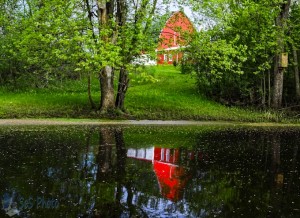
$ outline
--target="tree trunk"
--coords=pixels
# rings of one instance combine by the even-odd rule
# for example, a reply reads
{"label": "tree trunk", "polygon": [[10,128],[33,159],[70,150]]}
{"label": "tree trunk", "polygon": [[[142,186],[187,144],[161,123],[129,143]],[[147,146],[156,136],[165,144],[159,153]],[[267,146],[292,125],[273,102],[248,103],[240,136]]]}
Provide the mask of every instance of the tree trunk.
{"label": "tree trunk", "polygon": [[[114,70],[112,66],[106,65],[107,66],[103,67],[100,73],[100,87],[101,93],[100,108],[100,112],[102,113],[106,113],[115,109],[114,92]],[[115,1],[111,0],[98,0],[96,1],[97,5],[97,12],[98,16],[99,32],[104,31],[108,28],[109,30],[109,19],[113,17],[113,13],[114,11],[113,7],[115,3]],[[110,36],[105,34],[102,36],[99,34],[102,40],[107,43],[109,42]]]}
{"label": "tree trunk", "polygon": [[293,55],[294,67],[295,81],[296,97],[297,101],[299,101],[300,99],[300,90],[299,75],[298,58],[297,51],[295,47],[293,45]]}
{"label": "tree trunk", "polygon": [[283,84],[283,69],[279,67],[279,57],[277,54],[275,58],[274,69],[274,74],[273,89],[272,102],[272,106],[273,108],[277,108],[281,107],[282,102]]}
{"label": "tree trunk", "polygon": [[271,103],[271,73],[269,68],[268,73],[268,106],[270,109]]}
{"label": "tree trunk", "polygon": [[88,15],[88,17],[90,24],[92,32],[92,36],[95,42],[97,41],[96,38],[94,30],[93,19],[93,13],[91,9],[91,7],[88,0],[85,0],[86,7],[87,9],[86,8]]}
{"label": "tree trunk", "polygon": [[124,111],[124,105],[125,95],[127,91],[129,82],[128,73],[128,72],[123,66],[120,70],[119,79],[118,87],[118,91],[116,99],[116,103],[115,104],[116,108],[120,109]]}
{"label": "tree trunk", "polygon": [[266,88],[265,75],[263,71],[263,78],[261,80],[261,103],[264,108],[266,104]]}
{"label": "tree trunk", "polygon": [[101,70],[100,75],[100,80],[101,98],[100,112],[105,113],[111,111],[113,111],[115,108],[114,95],[114,69],[110,66],[106,66]]}
{"label": "tree trunk", "polygon": [[274,70],[274,74],[272,102],[272,106],[273,108],[277,108],[281,107],[282,102],[283,84],[283,74],[284,70],[279,66],[279,55],[284,52],[284,40],[286,24],[286,20],[288,17],[288,15],[291,3],[291,0],[287,0],[286,2],[282,3],[281,4],[281,10],[276,19],[276,26],[280,29],[280,33],[278,37],[278,51],[275,55]]}
{"label": "tree trunk", "polygon": [[96,106],[92,98],[91,93],[91,75],[88,75],[88,95],[89,101],[91,105],[92,110],[93,109],[96,109]]}

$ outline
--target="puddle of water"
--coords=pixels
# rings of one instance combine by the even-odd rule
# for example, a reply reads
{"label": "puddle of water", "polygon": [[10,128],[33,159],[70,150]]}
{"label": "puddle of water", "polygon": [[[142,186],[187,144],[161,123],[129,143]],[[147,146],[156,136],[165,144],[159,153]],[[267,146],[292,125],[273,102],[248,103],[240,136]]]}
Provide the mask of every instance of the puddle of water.
{"label": "puddle of water", "polygon": [[300,129],[270,128],[200,127],[193,126],[187,127],[154,126],[132,127],[57,127],[6,127],[0,129],[0,217],[300,217],[300,200],[299,147]]}

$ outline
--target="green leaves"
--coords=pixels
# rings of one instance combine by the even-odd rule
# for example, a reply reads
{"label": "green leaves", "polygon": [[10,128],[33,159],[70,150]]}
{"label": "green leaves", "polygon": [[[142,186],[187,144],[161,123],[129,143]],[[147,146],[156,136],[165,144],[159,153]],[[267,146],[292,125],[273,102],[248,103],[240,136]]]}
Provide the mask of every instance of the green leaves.
{"label": "green leaves", "polygon": [[[106,65],[116,66],[116,67],[128,64],[134,55],[138,54],[142,51],[146,51],[153,48],[153,44],[149,43],[149,32],[145,31],[145,26],[151,24],[152,16],[152,1],[142,1],[140,5],[136,8],[127,1],[124,10],[124,22],[121,27],[117,21],[116,17],[112,17],[108,20],[106,25],[100,25],[97,15],[98,11],[92,6],[91,11],[93,18],[89,21],[86,6],[82,1],[76,0],[65,1],[63,0],[52,0],[40,2],[36,0],[16,1],[5,1],[0,3],[0,45],[1,59],[7,60],[6,65],[1,62],[0,74],[2,78],[7,77],[5,73],[11,71],[12,66],[8,66],[9,60],[13,60],[18,63],[18,67],[15,69],[17,74],[30,73],[30,68],[42,74],[49,70],[56,73],[63,74],[69,74],[73,70],[80,68],[84,72],[90,73],[99,72],[102,67]],[[61,69],[68,64],[68,68],[64,67],[65,71]],[[131,13],[127,13],[127,10],[131,10]]]}
{"label": "green leaves", "polygon": [[242,74],[241,64],[247,60],[246,52],[247,46],[241,45],[235,45],[234,42],[227,42],[226,40],[220,39],[215,40],[211,41],[210,39],[211,37],[208,32],[202,32],[192,41],[190,47],[186,50],[191,54],[191,58],[190,62],[197,63],[197,70],[200,74],[200,71],[206,73],[215,74],[219,76],[226,72]]}
{"label": "green leaves", "polygon": [[[217,98],[224,98],[230,101],[253,101],[254,95],[259,100],[261,94],[257,90],[261,89],[262,79],[265,80],[265,73],[271,69],[274,53],[277,51],[278,37],[281,32],[275,25],[275,20],[280,10],[280,5],[278,0],[263,0],[259,1],[247,0],[242,0],[238,1],[232,0],[213,0],[211,1],[203,0],[201,1],[188,1],[197,9],[207,17],[214,25],[204,32],[199,33],[188,49],[190,55],[188,63],[192,63],[194,69],[198,76],[198,86],[204,93]],[[284,34],[281,38],[287,38]]]}
{"label": "green leaves", "polygon": [[[13,60],[17,63],[14,69],[15,73],[12,75],[7,75],[7,72],[10,72],[13,66],[7,66],[11,69],[1,69],[0,74],[5,78],[26,76],[29,80],[28,74],[38,78],[37,83],[41,77],[50,79],[51,76],[61,76],[70,70],[66,67],[62,68],[63,65],[69,64],[73,61],[70,57],[77,47],[72,44],[73,31],[69,31],[69,27],[72,26],[73,19],[70,19],[72,15],[70,5],[64,1],[58,0],[51,0],[46,2],[40,6],[36,0],[28,0],[18,4],[16,3],[11,11],[5,11],[0,17],[4,20],[8,12],[14,15],[12,21],[4,24],[5,33],[0,34],[3,39],[0,43],[5,41],[6,47],[2,47],[2,52],[7,53],[6,60]],[[4,2],[2,6],[6,7]],[[38,86],[40,84],[32,84]],[[29,84],[32,81],[28,80]]]}

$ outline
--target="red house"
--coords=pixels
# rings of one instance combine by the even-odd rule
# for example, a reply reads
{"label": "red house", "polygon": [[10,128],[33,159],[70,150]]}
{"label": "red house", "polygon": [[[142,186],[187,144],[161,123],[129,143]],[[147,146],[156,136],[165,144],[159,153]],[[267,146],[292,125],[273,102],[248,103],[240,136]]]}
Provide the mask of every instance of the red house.
{"label": "red house", "polygon": [[183,55],[181,49],[188,45],[188,36],[192,33],[196,31],[192,23],[186,15],[182,11],[178,11],[173,13],[167,21],[160,34],[159,39],[157,50],[156,48],[158,64],[173,64],[173,62],[179,62]]}

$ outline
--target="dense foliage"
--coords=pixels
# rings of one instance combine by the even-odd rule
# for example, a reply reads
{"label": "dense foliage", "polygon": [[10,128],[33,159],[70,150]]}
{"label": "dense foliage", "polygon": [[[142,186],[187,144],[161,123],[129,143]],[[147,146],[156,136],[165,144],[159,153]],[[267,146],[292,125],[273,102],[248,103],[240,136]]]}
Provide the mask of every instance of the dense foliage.
{"label": "dense foliage", "polygon": [[[204,0],[202,1],[190,1],[196,11],[200,11],[209,22],[204,25],[204,29],[196,35],[191,45],[187,50],[188,54],[187,59],[184,63],[183,69],[192,70],[196,72],[198,85],[199,89],[207,95],[228,104],[241,104],[280,107],[282,98],[279,93],[283,93],[283,102],[285,105],[295,103],[296,90],[295,81],[294,66],[298,63],[298,59],[293,60],[292,49],[293,45],[297,54],[299,35],[299,26],[296,21],[299,17],[299,5],[298,1],[265,0],[255,1],[244,0],[236,1],[231,0],[221,1],[217,0],[209,1]],[[284,52],[289,53],[289,64],[288,68],[281,68],[278,57]],[[284,79],[283,91],[281,85]],[[282,78],[277,77],[280,74]]]}
{"label": "dense foliage", "polygon": [[[114,84],[114,73],[117,69],[122,77],[119,83],[118,94],[123,94],[120,98],[124,100],[129,81],[127,76],[131,60],[142,51],[154,50],[148,34],[156,8],[157,0],[128,1],[120,0],[103,1],[99,0],[72,0],[68,1],[60,0],[51,0],[47,1],[39,0],[5,0],[0,2],[0,84],[8,84],[19,88],[23,86],[45,87],[52,81],[57,82],[69,78],[77,78],[85,76],[99,79],[100,83],[101,101],[99,106],[94,103],[89,89],[89,99],[93,108],[105,107],[104,109],[114,109],[114,103],[106,106],[104,100],[114,96],[113,89],[109,89],[110,83]],[[116,106],[124,107],[122,101],[120,106],[116,100]]]}
{"label": "dense foliage", "polygon": [[87,30],[84,19],[79,13],[75,14],[75,8],[78,6],[72,1],[51,0],[46,2],[33,0],[21,1],[3,1],[0,6],[1,14],[1,21],[0,48],[1,52],[0,79],[1,84],[12,83],[16,86],[29,85],[40,87],[46,86],[52,79],[61,79],[64,77],[76,77],[74,71],[82,53],[82,46],[78,43],[83,40],[79,38],[82,32]]}

